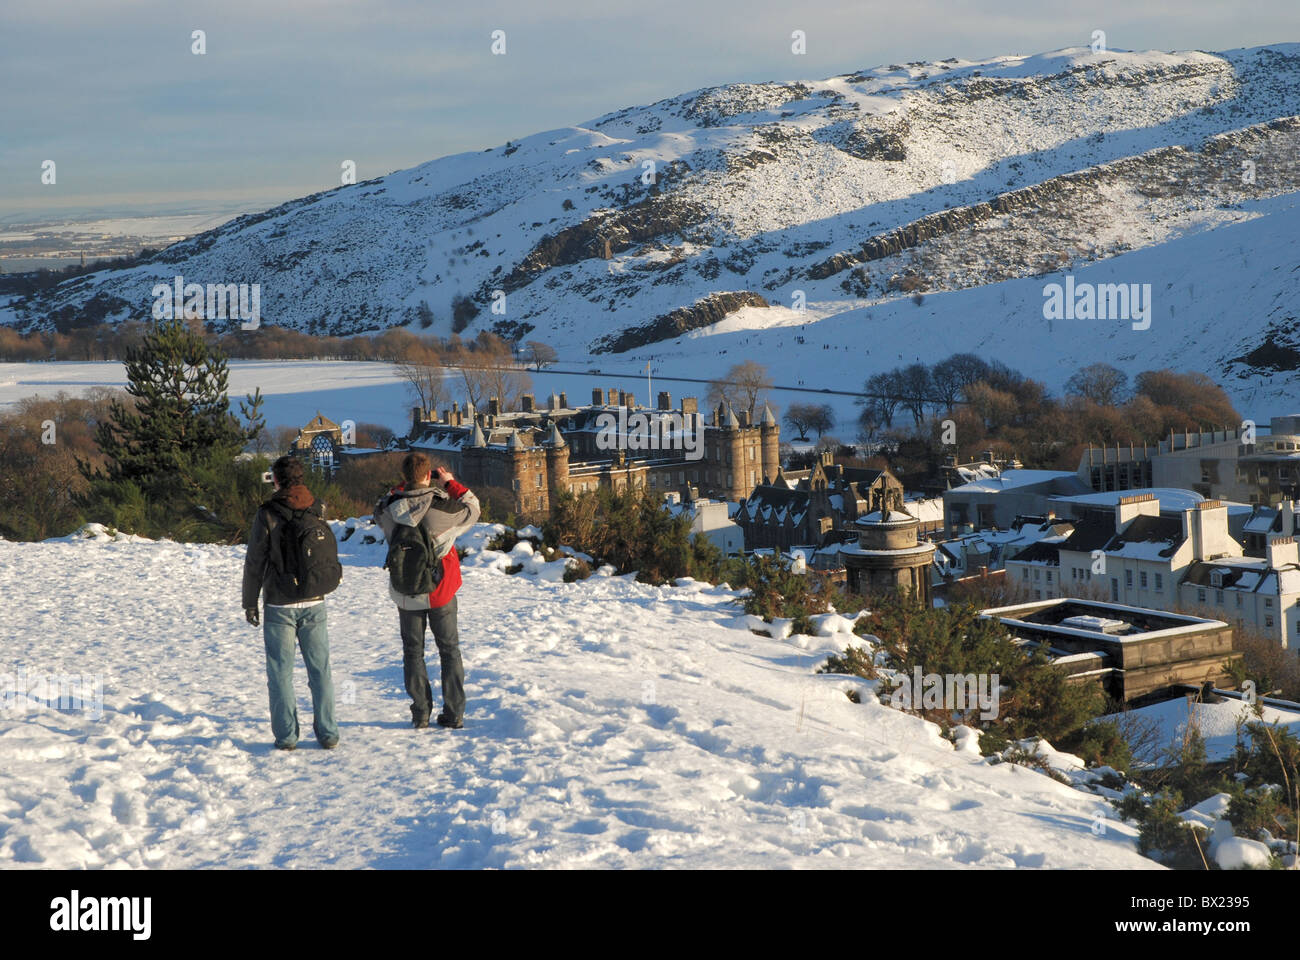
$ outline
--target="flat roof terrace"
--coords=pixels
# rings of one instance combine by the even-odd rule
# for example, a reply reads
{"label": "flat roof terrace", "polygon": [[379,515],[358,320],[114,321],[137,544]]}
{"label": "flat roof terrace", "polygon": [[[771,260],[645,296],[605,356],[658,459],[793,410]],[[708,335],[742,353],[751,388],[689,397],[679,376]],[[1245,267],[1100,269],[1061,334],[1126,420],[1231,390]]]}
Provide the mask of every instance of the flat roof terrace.
{"label": "flat roof terrace", "polygon": [[1110,674],[1103,678],[1103,685],[1114,698],[1127,702],[1151,696],[1181,683],[1202,684],[1208,680],[1217,684],[1228,682],[1228,664],[1242,656],[1232,648],[1232,627],[1222,621],[1114,603],[1073,598],[1058,598],[983,610],[980,616],[999,620],[1013,636],[1071,655],[1101,653],[1111,666]]}

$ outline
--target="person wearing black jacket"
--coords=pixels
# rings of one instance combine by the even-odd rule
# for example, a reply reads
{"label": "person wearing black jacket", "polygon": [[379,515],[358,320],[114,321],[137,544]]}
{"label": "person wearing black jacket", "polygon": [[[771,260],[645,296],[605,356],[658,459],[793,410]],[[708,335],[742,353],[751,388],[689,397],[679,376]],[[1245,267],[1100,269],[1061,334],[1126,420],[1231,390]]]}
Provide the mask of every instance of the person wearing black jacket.
{"label": "person wearing black jacket", "polygon": [[[277,527],[301,509],[323,518],[323,507],[303,484],[304,472],[301,460],[285,455],[274,462],[271,473],[276,492],[257,512],[250,533],[242,579],[242,603],[248,623],[263,626],[272,730],[276,749],[293,750],[300,736],[293,680],[295,644],[301,648],[313,704],[313,727],[317,742],[327,750],[338,744],[339,732],[335,716],[324,596],[304,599],[285,595],[278,589],[269,551]],[[264,618],[259,618],[258,604],[259,594],[265,598]]]}

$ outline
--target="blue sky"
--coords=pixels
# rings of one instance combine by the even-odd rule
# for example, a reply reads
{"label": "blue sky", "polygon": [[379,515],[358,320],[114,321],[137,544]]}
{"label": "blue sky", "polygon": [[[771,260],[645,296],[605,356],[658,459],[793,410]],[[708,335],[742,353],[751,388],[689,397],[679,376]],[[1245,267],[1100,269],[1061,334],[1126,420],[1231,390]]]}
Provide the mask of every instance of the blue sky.
{"label": "blue sky", "polygon": [[[447,154],[477,149],[705,86],[738,81],[817,79],[884,63],[1045,51],[1088,44],[1093,29],[1105,30],[1110,48],[1218,50],[1300,40],[1300,5],[1293,0],[1266,0],[1238,7],[1218,2],[958,2],[943,0],[873,3],[754,0],[656,0],[652,3],[490,0],[459,4],[422,0],[222,0],[214,3],[165,0],[3,0],[0,23],[0,220],[68,215],[261,207],[337,185],[341,161],[352,159],[362,180]],[[806,31],[807,54],[792,55],[789,36],[794,29]],[[506,32],[506,56],[492,56],[490,34],[497,28]],[[51,158],[57,163],[57,184],[41,185],[41,163]],[[202,29],[208,52],[193,55],[191,34]]]}

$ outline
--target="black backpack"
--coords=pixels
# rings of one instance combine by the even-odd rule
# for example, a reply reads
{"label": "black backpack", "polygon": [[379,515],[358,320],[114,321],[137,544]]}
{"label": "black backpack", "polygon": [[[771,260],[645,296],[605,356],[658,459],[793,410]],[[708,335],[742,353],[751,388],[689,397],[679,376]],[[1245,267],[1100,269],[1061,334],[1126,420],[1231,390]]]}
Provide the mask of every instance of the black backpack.
{"label": "black backpack", "polygon": [[269,560],[277,588],[282,595],[299,600],[321,597],[335,590],[341,582],[342,570],[338,558],[336,539],[329,525],[310,510],[292,510],[274,501],[265,505],[280,516],[282,521],[272,529],[269,547]]}
{"label": "black backpack", "polygon": [[390,537],[384,568],[388,570],[392,587],[397,593],[407,596],[416,596],[433,592],[441,580],[442,566],[438,561],[430,538],[422,523],[418,523],[414,527],[398,523]]}

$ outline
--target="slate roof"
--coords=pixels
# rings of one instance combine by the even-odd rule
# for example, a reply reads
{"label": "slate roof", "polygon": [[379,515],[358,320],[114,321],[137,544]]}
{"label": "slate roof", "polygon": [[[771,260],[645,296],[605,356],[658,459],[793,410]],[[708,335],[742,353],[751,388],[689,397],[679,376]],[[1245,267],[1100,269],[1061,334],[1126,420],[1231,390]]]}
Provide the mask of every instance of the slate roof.
{"label": "slate roof", "polygon": [[1156,555],[1161,558],[1171,557],[1184,538],[1181,518],[1158,516],[1139,515],[1126,527],[1122,534],[1115,534],[1103,550],[1108,553],[1120,553],[1132,545],[1141,544],[1156,546],[1163,543],[1165,547],[1156,550]]}
{"label": "slate roof", "polygon": [[1166,559],[1172,556],[1184,539],[1181,518],[1175,517],[1140,515],[1133,519],[1121,534],[1115,533],[1113,521],[1098,514],[1090,514],[1084,521],[1076,525],[1074,530],[1060,547],[1066,550],[1089,553],[1099,549],[1108,554],[1142,555],[1150,559]]}
{"label": "slate roof", "polygon": [[1037,540],[1011,558],[1011,562],[1028,562],[1059,566],[1060,562],[1060,550],[1064,541],[1057,539]]}
{"label": "slate roof", "polygon": [[1103,549],[1113,538],[1115,534],[1113,520],[1105,522],[1093,517],[1088,518],[1077,524],[1060,548],[1066,550],[1090,553],[1095,550]]}

